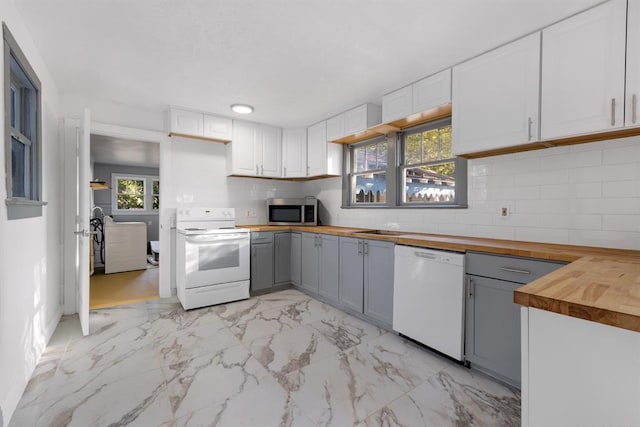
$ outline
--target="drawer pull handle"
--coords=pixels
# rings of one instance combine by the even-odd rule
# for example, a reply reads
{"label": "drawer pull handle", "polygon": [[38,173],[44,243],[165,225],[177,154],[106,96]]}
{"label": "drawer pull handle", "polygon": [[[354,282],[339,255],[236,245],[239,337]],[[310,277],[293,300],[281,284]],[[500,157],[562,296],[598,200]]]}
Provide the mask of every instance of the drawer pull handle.
{"label": "drawer pull handle", "polygon": [[414,252],[415,256],[430,259],[436,259],[437,256],[432,254],[419,252],[415,251],[417,252]]}
{"label": "drawer pull handle", "polygon": [[517,273],[522,274],[531,274],[531,272],[526,270],[512,268],[506,267],[500,267],[500,270],[507,272]]}

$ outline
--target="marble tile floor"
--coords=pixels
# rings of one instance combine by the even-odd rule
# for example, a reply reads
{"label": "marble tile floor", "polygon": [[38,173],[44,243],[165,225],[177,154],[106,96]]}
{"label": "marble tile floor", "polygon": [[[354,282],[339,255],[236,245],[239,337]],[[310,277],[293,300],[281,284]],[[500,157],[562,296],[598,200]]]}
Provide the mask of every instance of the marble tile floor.
{"label": "marble tile floor", "polygon": [[38,426],[360,426],[520,426],[520,393],[423,349],[398,336],[367,323],[291,289],[237,302],[185,312],[175,299],[162,299],[90,312],[91,336],[82,338],[77,317],[71,316],[62,319],[31,379],[9,425],[13,427]]}

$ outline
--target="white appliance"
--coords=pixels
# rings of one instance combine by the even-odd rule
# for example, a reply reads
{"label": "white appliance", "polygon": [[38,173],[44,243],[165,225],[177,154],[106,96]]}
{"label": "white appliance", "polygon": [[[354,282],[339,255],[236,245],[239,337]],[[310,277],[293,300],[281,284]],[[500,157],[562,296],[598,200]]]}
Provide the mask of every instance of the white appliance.
{"label": "white appliance", "polygon": [[464,350],[464,255],[462,254],[397,245],[395,251],[393,329],[400,333],[459,361],[463,360]]}
{"label": "white appliance", "polygon": [[235,209],[229,208],[190,207],[178,209],[176,217],[176,276],[177,296],[185,310],[249,298],[250,270],[250,230],[235,228]]}

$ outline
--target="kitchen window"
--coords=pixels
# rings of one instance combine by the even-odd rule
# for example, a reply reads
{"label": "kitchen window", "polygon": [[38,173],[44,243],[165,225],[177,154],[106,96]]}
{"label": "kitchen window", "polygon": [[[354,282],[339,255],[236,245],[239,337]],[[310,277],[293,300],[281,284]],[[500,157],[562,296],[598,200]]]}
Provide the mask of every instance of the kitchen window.
{"label": "kitchen window", "polygon": [[5,24],[3,22],[4,56],[5,108],[5,145],[7,198],[6,202],[10,209],[9,219],[36,216],[41,215],[41,206],[47,203],[41,201],[41,88],[40,81]]}
{"label": "kitchen window", "polygon": [[442,205],[461,205],[466,203],[466,183],[467,167],[465,159],[455,157],[452,153],[452,129],[450,119],[439,121],[407,130],[402,135],[401,159],[399,171],[400,195],[400,205],[421,205],[425,206]]}
{"label": "kitchen window", "polygon": [[387,201],[387,178],[388,156],[388,145],[385,138],[379,138],[374,140],[369,140],[363,143],[355,145],[351,147],[351,157],[352,161],[350,178],[351,196],[351,205],[384,205]]}
{"label": "kitchen window", "polygon": [[451,118],[446,118],[394,133],[346,146],[344,151],[343,198],[342,207],[396,208],[401,207],[426,208],[447,207],[452,208],[467,207],[467,160],[452,155],[452,135]]}
{"label": "kitchen window", "polygon": [[112,177],[112,212],[116,214],[149,214],[158,211],[160,201],[159,196],[160,182],[158,177],[142,175],[121,175],[113,174]]}

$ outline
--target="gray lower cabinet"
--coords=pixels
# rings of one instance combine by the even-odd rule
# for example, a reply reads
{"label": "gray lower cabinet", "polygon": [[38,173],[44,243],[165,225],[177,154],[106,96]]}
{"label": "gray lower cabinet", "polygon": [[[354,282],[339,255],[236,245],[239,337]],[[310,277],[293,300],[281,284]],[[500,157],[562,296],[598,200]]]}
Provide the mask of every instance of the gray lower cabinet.
{"label": "gray lower cabinet", "polygon": [[520,306],[513,302],[513,291],[521,286],[563,266],[565,264],[530,259],[474,253],[466,253],[467,289],[465,347],[466,359],[474,366],[508,383],[519,386],[521,381]]}
{"label": "gray lower cabinet", "polygon": [[274,284],[274,269],[273,232],[253,232],[251,235],[251,269],[250,282],[251,291],[258,291],[271,288]]}
{"label": "gray lower cabinet", "polygon": [[274,284],[279,285],[291,283],[291,232],[274,232]]}
{"label": "gray lower cabinet", "polygon": [[338,274],[339,258],[339,237],[330,235],[321,235],[310,233],[302,233],[301,240],[301,287],[306,290],[320,295],[329,300],[337,303],[339,299],[339,278]]}
{"label": "gray lower cabinet", "polygon": [[393,289],[394,267],[394,243],[390,242],[340,237],[340,302],[343,307],[359,312],[388,326],[392,326],[393,316]]}
{"label": "gray lower cabinet", "polygon": [[301,233],[291,232],[290,259],[290,273],[291,283],[295,286],[301,286]]}

